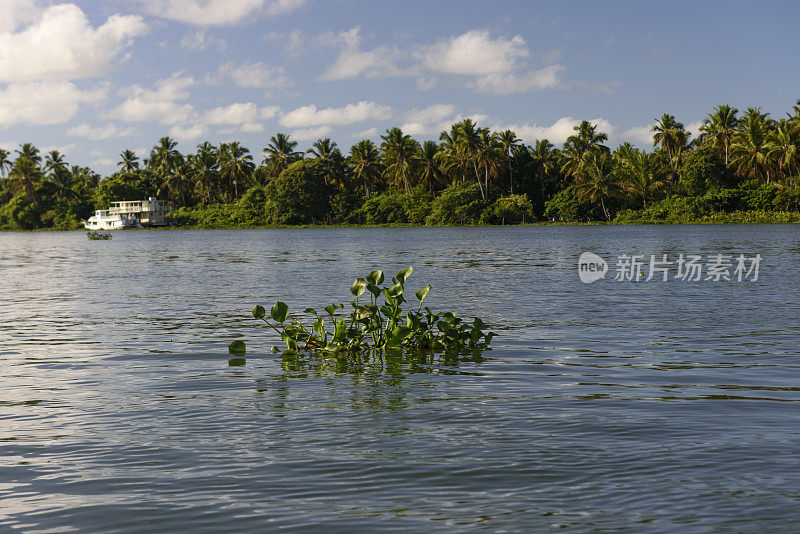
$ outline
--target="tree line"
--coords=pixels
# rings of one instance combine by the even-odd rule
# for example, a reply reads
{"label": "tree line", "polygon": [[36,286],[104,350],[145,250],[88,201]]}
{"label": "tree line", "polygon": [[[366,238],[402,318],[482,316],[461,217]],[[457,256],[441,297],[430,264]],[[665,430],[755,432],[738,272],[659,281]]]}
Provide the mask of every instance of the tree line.
{"label": "tree line", "polygon": [[643,150],[625,142],[611,150],[607,135],[587,120],[580,123],[560,148],[544,138],[528,146],[512,130],[492,131],[467,118],[454,124],[435,140],[418,141],[398,128],[388,129],[378,142],[359,140],[345,154],[331,138],[317,139],[306,152],[297,150],[298,143],[282,132],[272,136],[258,158],[239,142],[198,144],[195,153],[181,154],[174,139],[163,137],[142,160],[130,149],[119,154],[118,171],[104,179],[89,168],[69,165],[57,150],[42,156],[37,148],[27,142],[12,152],[0,148],[0,227],[8,229],[80,228],[80,220],[118,200],[134,200],[152,196],[167,200],[177,209],[172,219],[183,225],[209,227],[315,224],[503,224],[540,221],[682,222],[724,213],[761,213],[781,221],[800,210],[800,100],[785,117],[775,118],[755,107],[742,112],[729,105],[720,105],[708,114],[695,139],[673,115],[664,113],[652,127],[652,150]]}

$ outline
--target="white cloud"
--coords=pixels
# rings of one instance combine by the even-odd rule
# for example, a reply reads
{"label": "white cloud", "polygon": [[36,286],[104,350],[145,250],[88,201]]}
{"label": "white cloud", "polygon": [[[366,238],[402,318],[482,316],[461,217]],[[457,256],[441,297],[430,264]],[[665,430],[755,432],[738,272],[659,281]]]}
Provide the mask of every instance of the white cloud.
{"label": "white cloud", "polygon": [[396,76],[402,74],[396,64],[400,54],[397,50],[384,46],[379,47],[370,51],[362,51],[360,47],[362,39],[360,33],[360,27],[356,27],[337,34],[330,33],[324,34],[317,39],[317,43],[322,46],[338,45],[341,49],[340,54],[332,65],[320,76],[320,80],[328,81],[348,79],[363,76],[368,78],[386,76]]}
{"label": "white cloud", "polygon": [[137,132],[135,128],[119,128],[115,125],[111,123],[101,126],[94,127],[84,123],[73,127],[67,130],[68,135],[79,137],[84,137],[93,140],[102,140],[110,138],[131,136]]}
{"label": "white cloud", "polygon": [[347,105],[343,107],[319,109],[313,104],[297,108],[283,115],[280,120],[281,125],[292,128],[303,128],[326,125],[347,125],[370,120],[385,120],[391,116],[391,108],[367,101],[363,101]]}
{"label": "white cloud", "polygon": [[356,27],[337,34],[329,32],[318,37],[316,41],[319,47],[338,46],[341,50],[336,59],[318,79],[325,81],[340,80],[362,77],[366,78],[383,77],[415,77],[418,90],[428,90],[437,82],[437,76],[454,76],[465,80],[467,86],[478,92],[494,94],[522,93],[536,90],[557,88],[563,85],[561,78],[566,69],[563,65],[553,64],[537,69],[526,63],[531,54],[522,36],[492,38],[488,30],[472,30],[457,36],[427,44],[411,46],[403,50],[382,46],[369,50],[362,50],[362,40],[360,28]]}
{"label": "white cloud", "polygon": [[59,82],[38,82],[9,84],[4,88],[0,90],[0,124],[7,126],[18,124],[45,125],[63,123],[73,118],[77,113],[81,104],[93,102],[106,98],[106,88],[84,91],[79,89],[71,82],[61,81]]}
{"label": "white cloud", "polygon": [[222,51],[227,48],[227,44],[225,40],[220,38],[216,38],[212,36],[204,29],[199,29],[188,33],[181,39],[180,44],[181,47],[187,50],[194,51],[201,51],[212,46],[216,46],[218,50]]}
{"label": "white cloud", "polygon": [[256,19],[263,15],[270,16],[276,16],[288,13],[304,5],[307,0],[142,0],[149,13],[155,16],[198,26],[233,25]]}
{"label": "white cloud", "polygon": [[191,96],[187,88],[196,83],[193,78],[179,74],[175,74],[169,78],[159,80],[151,90],[138,85],[134,85],[120,91],[121,95],[126,97],[125,101],[110,114],[122,120],[130,122],[143,121],[158,121],[162,124],[183,124],[193,119],[195,114],[192,105],[180,102]]}
{"label": "white cloud", "polygon": [[378,130],[376,127],[372,127],[365,130],[357,132],[352,135],[353,138],[357,139],[372,138],[376,138],[378,135]]}
{"label": "white cloud", "polygon": [[208,129],[204,124],[193,124],[188,126],[174,125],[169,131],[169,136],[179,141],[191,141],[208,134]]}
{"label": "white cloud", "polygon": [[449,117],[454,117],[456,113],[456,106],[445,104],[435,104],[423,109],[414,109],[405,114],[405,122],[401,127],[404,133],[411,135],[420,135],[429,134],[435,131],[440,123]]}
{"label": "white cloud", "polygon": [[286,88],[292,86],[282,67],[275,67],[261,62],[251,63],[246,63],[237,65],[232,62],[228,62],[219,67],[219,75],[230,79],[239,87],[263,89],[268,92]]}
{"label": "white cloud", "polygon": [[633,127],[622,132],[619,137],[621,141],[626,141],[641,145],[651,145],[653,141],[653,132],[651,131],[652,125],[641,126]]}
{"label": "white cloud", "polygon": [[207,124],[220,125],[237,125],[241,131],[252,133],[259,133],[264,131],[264,126],[259,121],[261,118],[267,120],[273,118],[277,113],[279,108],[274,106],[258,108],[255,104],[249,102],[247,103],[235,103],[228,106],[219,107],[212,109],[205,113],[204,119]]}
{"label": "white cloud", "polygon": [[114,160],[106,158],[102,158],[94,161],[92,163],[93,166],[112,166],[115,164]]}
{"label": "white cloud", "polygon": [[488,30],[472,30],[461,35],[422,47],[418,50],[416,54],[424,66],[430,71],[458,75],[482,75],[508,73],[514,69],[519,59],[528,57],[529,53],[524,39],[519,35],[509,39],[501,37],[492,39]]}
{"label": "white cloud", "polygon": [[561,84],[561,74],[567,69],[560,65],[551,65],[544,68],[520,74],[509,73],[501,74],[489,74],[478,77],[468,85],[478,92],[492,94],[507,94],[524,93],[536,90],[558,88]]}
{"label": "white cloud", "polygon": [[691,135],[690,140],[695,139],[701,134],[700,127],[705,123],[702,121],[693,121],[695,122],[688,123],[685,128]]}
{"label": "white cloud", "polygon": [[290,135],[294,139],[300,141],[314,140],[328,136],[334,130],[329,126],[319,126],[321,127],[308,128],[293,130]]}
{"label": "white cloud", "polygon": [[[141,17],[113,15],[102,25],[95,29],[80,8],[73,4],[59,4],[44,9],[31,20],[32,11],[30,2],[27,9],[21,9],[19,0],[12,0],[12,4],[27,15],[6,23],[4,31],[0,31],[0,82],[23,82],[43,80],[67,80],[104,75],[122,50],[131,43],[133,38],[146,32],[147,28]],[[25,21],[29,25],[18,28],[19,20]]]}
{"label": "white cloud", "polygon": [[[523,124],[514,124],[492,127],[493,130],[498,131],[509,129],[513,131],[525,142],[531,144],[537,140],[546,139],[555,144],[561,144],[565,142],[567,138],[575,133],[574,128],[579,125],[581,121],[570,117],[562,117],[550,126],[543,126]],[[615,127],[608,121],[602,118],[598,118],[588,121],[597,126],[599,132],[604,132],[610,136],[614,134]]]}

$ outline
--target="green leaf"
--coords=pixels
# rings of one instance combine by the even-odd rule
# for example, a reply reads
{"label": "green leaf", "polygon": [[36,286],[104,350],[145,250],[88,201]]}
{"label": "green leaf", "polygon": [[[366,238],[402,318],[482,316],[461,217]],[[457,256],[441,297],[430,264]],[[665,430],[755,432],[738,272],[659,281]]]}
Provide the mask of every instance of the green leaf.
{"label": "green leaf", "polygon": [[265,308],[259,305],[257,305],[252,309],[252,314],[255,319],[263,319],[266,315],[266,313]]}
{"label": "green leaf", "polygon": [[403,286],[402,284],[398,282],[392,286],[387,290],[389,294],[393,298],[403,294]]}
{"label": "green leaf", "polygon": [[367,282],[362,278],[357,278],[354,283],[350,287],[350,291],[353,295],[357,297],[364,293],[366,286]]}
{"label": "green leaf", "polygon": [[400,284],[404,284],[413,271],[413,267],[410,266],[397,272],[395,276],[397,280],[398,280]]}
{"label": "green leaf", "polygon": [[272,346],[270,350],[270,352],[274,354],[280,352],[280,349],[277,347],[276,346]]}
{"label": "green leaf", "polygon": [[238,340],[234,341],[228,345],[229,353],[232,354],[244,354],[246,351],[246,344],[242,341]]}
{"label": "green leaf", "polygon": [[314,323],[313,325],[313,329],[318,335],[322,336],[324,333],[324,323],[322,318],[318,317]]}
{"label": "green leaf", "polygon": [[324,309],[332,318],[338,306],[332,304],[330,305],[325,307]]}
{"label": "green leaf", "polygon": [[378,286],[383,283],[384,279],[384,275],[382,270],[376,270],[371,272],[367,275],[366,279],[369,283],[373,285]]}
{"label": "green leaf", "polygon": [[376,297],[378,297],[381,293],[381,289],[377,286],[371,283],[367,285],[367,290],[368,290]]}
{"label": "green leaf", "polygon": [[430,284],[427,285],[427,286],[419,290],[415,293],[416,298],[421,302],[422,302],[429,292],[431,288]]}
{"label": "green leaf", "polygon": [[308,307],[310,308],[305,308],[304,313],[312,314],[314,315],[318,315],[317,311],[313,308]]}
{"label": "green leaf", "polygon": [[270,314],[271,318],[279,323],[283,323],[286,319],[288,312],[288,306],[284,303],[278,300],[272,308]]}
{"label": "green leaf", "polygon": [[333,341],[340,343],[346,341],[346,324],[343,319],[339,319],[335,324],[335,328],[334,332]]}

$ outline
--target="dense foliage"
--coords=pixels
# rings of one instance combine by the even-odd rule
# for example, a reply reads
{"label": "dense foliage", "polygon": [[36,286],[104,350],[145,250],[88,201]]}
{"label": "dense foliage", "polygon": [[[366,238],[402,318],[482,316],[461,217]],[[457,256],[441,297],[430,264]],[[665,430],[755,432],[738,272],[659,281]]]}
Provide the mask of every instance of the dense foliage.
{"label": "dense foliage", "polygon": [[356,143],[345,156],[330,138],[317,140],[306,153],[296,151],[297,143],[281,132],[270,139],[259,166],[248,149],[237,142],[199,145],[195,154],[180,154],[175,141],[164,136],[142,162],[130,149],[120,153],[119,171],[103,179],[88,168],[67,165],[62,154],[52,151],[43,158],[36,147],[25,143],[12,153],[0,148],[0,229],[79,228],[81,219],[117,200],[133,200],[153,196],[170,201],[176,209],[172,222],[188,227],[248,227],[315,224],[512,224],[541,221],[684,222],[692,220],[749,220],[796,220],[800,204],[800,101],[785,118],[774,119],[756,107],[742,112],[722,104],[709,113],[696,140],[673,115],[665,114],[652,127],[654,149],[649,152],[625,143],[612,150],[605,144],[609,137],[588,121],[581,122],[560,149],[543,139],[530,146],[521,142],[512,131],[492,132],[466,118],[440,134],[439,141],[419,142],[397,128],[388,129],[378,145],[367,138]]}

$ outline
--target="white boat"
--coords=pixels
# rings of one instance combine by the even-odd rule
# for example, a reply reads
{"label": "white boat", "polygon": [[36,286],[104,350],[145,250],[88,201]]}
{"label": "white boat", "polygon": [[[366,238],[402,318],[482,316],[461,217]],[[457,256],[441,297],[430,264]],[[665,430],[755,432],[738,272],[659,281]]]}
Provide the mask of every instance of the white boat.
{"label": "white boat", "polygon": [[87,221],[82,221],[85,227],[90,230],[111,230],[131,228],[140,228],[152,226],[163,226],[167,224],[165,216],[171,209],[166,202],[151,197],[147,200],[139,201],[132,201],[112,202],[108,210],[98,210]]}
{"label": "white boat", "polygon": [[138,220],[135,216],[128,216],[128,214],[110,214],[110,210],[98,210],[88,220],[82,221],[86,229],[95,230],[113,230],[129,228],[137,228],[141,226]]}

